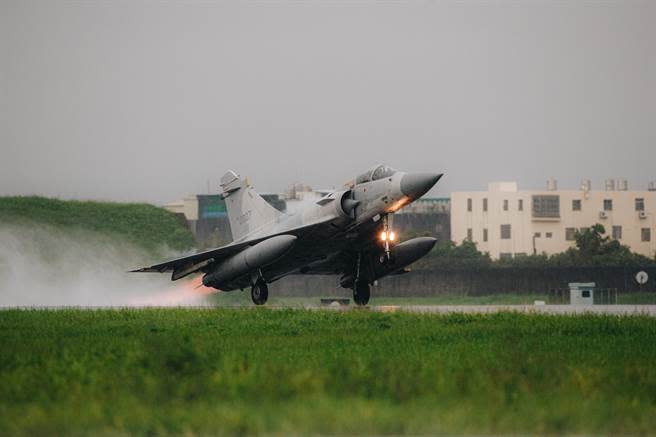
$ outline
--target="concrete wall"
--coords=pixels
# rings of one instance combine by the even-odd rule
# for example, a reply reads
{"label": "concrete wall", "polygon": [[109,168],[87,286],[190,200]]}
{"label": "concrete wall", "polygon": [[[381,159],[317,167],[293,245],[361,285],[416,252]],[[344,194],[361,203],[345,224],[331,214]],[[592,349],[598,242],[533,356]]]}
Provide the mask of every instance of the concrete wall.
{"label": "concrete wall", "polygon": [[[617,288],[619,292],[648,291],[656,293],[656,268],[643,268],[649,275],[649,282],[640,288],[635,279],[635,274],[641,269],[616,267],[599,268],[554,268],[544,269],[522,268],[493,268],[475,271],[465,270],[431,271],[415,271],[408,274],[388,277],[379,281],[378,286],[372,288],[372,295],[395,297],[431,296],[455,293],[473,295],[482,295],[502,293],[546,293],[555,288],[566,288],[569,282],[596,282],[598,288]],[[281,296],[342,296],[347,297],[351,296],[351,290],[341,289],[337,276],[305,276],[299,275],[284,278],[270,285],[270,294]]]}
{"label": "concrete wall", "polygon": [[189,222],[193,228],[195,237],[198,245],[200,249],[204,249],[215,248],[223,245],[228,244],[232,241],[230,226],[227,216],[222,217],[201,219]]}

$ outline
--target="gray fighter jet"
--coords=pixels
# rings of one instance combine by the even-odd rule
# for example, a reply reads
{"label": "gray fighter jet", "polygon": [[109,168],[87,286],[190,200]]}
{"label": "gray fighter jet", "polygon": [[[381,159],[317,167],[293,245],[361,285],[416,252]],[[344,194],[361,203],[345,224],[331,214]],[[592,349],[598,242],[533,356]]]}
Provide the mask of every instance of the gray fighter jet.
{"label": "gray fighter jet", "polygon": [[406,272],[407,266],[427,254],[435,246],[436,239],[428,237],[415,238],[396,244],[396,234],[391,227],[390,216],[404,206],[419,198],[434,186],[443,175],[435,173],[404,173],[383,165],[379,165],[362,174],[339,190],[329,193],[302,211],[291,214],[280,213],[258,195],[248,181],[229,170],[220,180],[234,242],[225,246],[139,269],[133,272],[160,272],[172,271],[172,281],[197,272],[203,273],[202,282],[205,286],[228,291],[250,287],[252,300],[257,305],[263,305],[268,299],[268,284],[290,274],[341,274],[340,285],[345,288],[352,288],[354,300],[358,305],[366,305],[370,297],[370,284],[384,276]]}

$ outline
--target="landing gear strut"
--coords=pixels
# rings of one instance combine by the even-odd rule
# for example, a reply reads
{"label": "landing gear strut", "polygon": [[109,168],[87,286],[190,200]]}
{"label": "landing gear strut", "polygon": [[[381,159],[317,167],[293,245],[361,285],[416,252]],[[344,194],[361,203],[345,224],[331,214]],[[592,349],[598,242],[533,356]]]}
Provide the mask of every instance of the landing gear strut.
{"label": "landing gear strut", "polygon": [[390,243],[396,239],[396,235],[394,231],[392,231],[390,227],[388,215],[386,213],[383,217],[383,230],[381,234],[381,239],[384,244],[384,250],[385,252],[384,257],[381,257],[381,263],[388,263],[392,261],[391,251],[390,247]]}
{"label": "landing gear strut", "polygon": [[354,301],[357,305],[362,306],[366,305],[369,301],[370,297],[370,288],[369,283],[363,280],[360,280],[354,283],[353,290],[353,297]]}
{"label": "landing gear strut", "polygon": [[369,283],[361,277],[361,267],[362,253],[358,253],[356,267],[355,280],[353,284],[353,298],[355,303],[360,306],[366,305],[368,303],[370,296],[370,290]]}
{"label": "landing gear strut", "polygon": [[265,281],[261,277],[252,285],[251,292],[252,301],[253,301],[255,305],[261,305],[265,304],[268,298],[268,287]]}

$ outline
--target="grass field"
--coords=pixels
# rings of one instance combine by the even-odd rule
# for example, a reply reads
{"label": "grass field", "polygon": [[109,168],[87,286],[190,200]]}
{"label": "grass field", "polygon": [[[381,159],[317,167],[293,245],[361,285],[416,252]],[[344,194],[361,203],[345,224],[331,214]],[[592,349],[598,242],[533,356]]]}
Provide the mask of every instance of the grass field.
{"label": "grass field", "polygon": [[164,248],[176,251],[191,250],[195,244],[192,233],[172,213],[156,206],[143,203],[126,203],[87,201],[67,201],[34,196],[27,197],[0,197],[0,224],[17,224],[24,227],[35,226],[40,227],[45,226],[59,231],[70,230],[90,231],[136,245],[156,256],[162,256],[161,250]]}
{"label": "grass field", "polygon": [[110,311],[0,311],[0,434],[262,434],[266,433],[335,434],[510,433],[651,434],[656,428],[656,319],[640,317],[580,316],[576,317],[511,314],[447,316],[375,313],[364,310],[344,312],[318,312],[300,310],[151,309]]}

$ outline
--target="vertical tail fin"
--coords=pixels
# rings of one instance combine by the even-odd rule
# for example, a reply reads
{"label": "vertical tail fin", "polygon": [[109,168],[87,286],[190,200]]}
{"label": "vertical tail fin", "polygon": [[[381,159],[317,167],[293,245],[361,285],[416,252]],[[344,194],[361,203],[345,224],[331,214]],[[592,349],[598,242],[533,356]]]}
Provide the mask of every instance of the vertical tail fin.
{"label": "vertical tail fin", "polygon": [[223,190],[233,241],[239,240],[256,230],[267,224],[275,221],[282,214],[263,199],[253,188],[246,179],[241,179],[234,171],[228,171],[221,179],[221,186]]}

